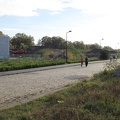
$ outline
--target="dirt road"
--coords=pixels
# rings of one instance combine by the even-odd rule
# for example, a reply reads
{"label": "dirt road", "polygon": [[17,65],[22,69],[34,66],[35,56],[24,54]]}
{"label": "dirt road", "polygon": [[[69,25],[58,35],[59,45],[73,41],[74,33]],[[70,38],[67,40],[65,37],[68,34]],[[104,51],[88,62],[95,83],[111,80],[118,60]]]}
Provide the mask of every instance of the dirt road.
{"label": "dirt road", "polygon": [[49,69],[41,71],[36,71],[25,73],[9,75],[4,76],[0,76],[0,109],[1,109],[15,105],[22,103],[24,103],[40,96],[43,95],[56,91],[68,85],[76,82],[84,78],[88,78],[93,76],[93,74],[97,73],[103,69],[105,62],[100,62],[96,63],[92,63],[87,66],[86,68],[84,64],[82,68],[79,63],[77,66],[74,66],[64,67],[53,69]]}

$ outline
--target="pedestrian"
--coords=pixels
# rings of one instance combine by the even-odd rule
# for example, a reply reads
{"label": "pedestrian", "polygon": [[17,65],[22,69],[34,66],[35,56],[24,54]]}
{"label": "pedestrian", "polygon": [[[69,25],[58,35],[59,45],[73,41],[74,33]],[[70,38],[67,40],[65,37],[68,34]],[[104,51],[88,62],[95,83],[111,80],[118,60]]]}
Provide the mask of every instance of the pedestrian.
{"label": "pedestrian", "polygon": [[115,56],[115,60],[117,60],[118,56],[116,54]]}
{"label": "pedestrian", "polygon": [[84,61],[82,57],[80,58],[81,66],[82,67]]}
{"label": "pedestrian", "polygon": [[110,55],[110,62],[112,62],[112,55]]}
{"label": "pedestrian", "polygon": [[88,57],[86,55],[85,62],[86,68],[88,65]]}

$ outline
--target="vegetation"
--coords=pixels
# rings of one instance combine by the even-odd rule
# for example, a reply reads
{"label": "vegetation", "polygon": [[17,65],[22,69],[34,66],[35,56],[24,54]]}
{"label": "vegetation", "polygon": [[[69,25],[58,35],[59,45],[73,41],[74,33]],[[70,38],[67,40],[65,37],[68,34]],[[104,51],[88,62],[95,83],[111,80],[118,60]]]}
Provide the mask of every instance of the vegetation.
{"label": "vegetation", "polygon": [[110,70],[114,71],[115,69],[119,69],[120,71],[120,63],[117,61],[112,61],[114,62],[110,62],[106,63],[105,68],[106,70]]}
{"label": "vegetation", "polygon": [[107,51],[103,50],[100,52],[100,60],[105,60],[109,59],[109,53]]}
{"label": "vegetation", "polygon": [[[37,44],[39,47],[40,48],[35,50],[37,51],[35,51],[31,49],[31,51],[28,51],[30,47],[34,45],[34,39],[33,37],[29,35],[29,36],[23,33],[17,33],[15,36],[10,39],[10,49],[15,50],[19,49],[23,49],[26,51],[24,52],[29,54],[34,51],[34,53],[40,54],[43,57],[48,59],[49,57],[54,56],[54,52],[50,50],[53,49],[55,50],[58,49],[62,51],[64,51],[63,55],[62,53],[61,55],[63,59],[66,57],[65,54],[65,50],[67,46],[68,52],[67,56],[70,61],[71,61],[71,59],[77,60],[78,59],[82,56],[83,57],[85,57],[86,52],[90,51],[94,49],[101,49],[100,45],[96,43],[94,44],[84,44],[84,42],[82,41],[75,41],[73,42],[69,41],[68,40],[66,45],[66,40],[61,37],[57,36],[49,37],[50,36],[45,36],[40,39],[39,39]],[[105,51],[102,51],[101,54],[100,59],[105,60],[103,59],[108,59],[108,53],[107,55]],[[107,46],[106,46],[101,50],[114,50],[111,47]],[[45,49],[49,49],[50,51],[45,50]],[[42,49],[43,47],[44,49],[44,50]],[[120,50],[116,51],[119,52],[119,51]],[[55,55],[57,56],[56,53]],[[41,45],[41,49],[40,47]]]}
{"label": "vegetation", "polygon": [[[64,48],[65,50],[66,46],[66,40],[58,36],[57,37],[55,36],[51,37],[45,36],[43,38],[39,40],[37,45],[44,46],[47,48],[52,48],[57,49]],[[99,48],[101,47],[97,44],[95,44],[85,45],[83,41],[75,41],[73,42],[67,41],[67,47],[70,48],[74,48],[78,50],[86,50]]]}
{"label": "vegetation", "polygon": [[3,35],[2,31],[0,31],[0,35]]}
{"label": "vegetation", "polygon": [[[57,37],[53,36],[53,37],[44,36],[41,40],[38,41],[38,45],[43,47],[41,48],[43,49],[37,49],[37,51],[35,51],[35,54],[40,54],[42,58],[40,59],[33,58],[35,59],[30,58],[26,58],[22,59],[23,58],[12,60],[7,60],[0,62],[0,71],[6,71],[11,70],[24,69],[38,67],[54,65],[59,64],[65,64],[66,52],[66,40],[58,36]],[[68,63],[74,63],[79,62],[80,57],[81,57],[85,58],[86,52],[90,50],[91,49],[99,48],[101,47],[97,44],[93,44],[87,45],[82,41],[74,41],[73,43],[69,41],[67,43],[67,53]],[[27,50],[27,48],[31,46],[34,45],[34,38],[31,36],[27,36],[26,34],[22,33],[17,33],[14,37],[10,39],[11,48],[16,49],[26,48],[25,50]],[[108,59],[108,54],[105,54],[103,50],[103,53],[101,53],[100,59]],[[89,58],[89,61],[93,60],[97,60],[100,58]],[[62,51],[60,52],[56,51],[59,50],[58,49]],[[110,50],[110,47],[106,47],[106,49],[109,48]],[[34,51],[34,50],[31,49],[31,51]],[[26,51],[25,55],[27,53]]]}
{"label": "vegetation", "polygon": [[[29,35],[29,36],[23,33],[18,33],[10,39],[11,49],[17,49],[26,48],[30,46],[34,45],[34,39],[33,37]],[[45,36],[40,39],[38,41],[37,45],[42,46],[44,46],[46,48],[61,49],[66,48],[66,40],[61,37],[57,36],[49,37],[50,36]],[[95,49],[99,49],[101,48],[99,44],[95,43],[96,44],[84,44],[84,42],[82,41],[76,41],[72,42],[68,41],[67,43],[68,47],[74,47],[74,48],[79,50],[83,50],[87,51],[85,50]],[[106,46],[102,49],[109,50],[114,50],[111,47],[107,46]],[[1,32],[0,30],[0,34],[4,34]]]}
{"label": "vegetation", "polygon": [[105,69],[105,70],[99,73],[100,74],[95,74],[93,78],[89,80],[85,80],[76,84],[72,85],[68,87],[63,90],[47,95],[35,100],[22,105],[16,106],[15,107],[0,111],[0,120],[119,120],[120,116],[120,97],[119,93],[120,89],[120,78],[114,76],[114,71],[110,70]]}
{"label": "vegetation", "polygon": [[26,48],[30,46],[34,45],[34,38],[31,36],[29,35],[28,37],[26,34],[22,33],[17,33],[15,36],[10,39],[11,48],[16,49]]}
{"label": "vegetation", "polygon": [[24,69],[33,68],[40,67],[49,66],[56,65],[65,64],[65,60],[60,59],[62,60],[53,60],[49,61],[44,59],[41,59],[37,58],[39,59],[33,58],[20,58],[16,59],[4,60],[0,61],[0,72],[5,71],[13,70]]}
{"label": "vegetation", "polygon": [[54,53],[52,49],[42,49],[38,51],[35,53],[39,54],[44,58],[46,58],[53,55]]}
{"label": "vegetation", "polygon": [[[66,64],[66,60],[64,59],[51,60],[47,60],[42,58],[16,58],[18,59],[14,58],[16,59],[11,59],[1,60],[0,63],[0,72],[14,70],[24,69],[33,68],[41,67],[50,66],[57,65]],[[79,59],[75,59],[77,60],[68,60],[68,63],[78,63],[79,61]],[[91,59],[89,59],[89,61],[92,60],[90,61],[98,60],[95,58]]]}
{"label": "vegetation", "polygon": [[58,37],[53,36],[53,37],[44,36],[41,40],[38,41],[38,45],[43,46],[45,46],[47,48],[51,48],[56,49],[65,48],[66,44],[65,40],[63,38],[56,36]]}

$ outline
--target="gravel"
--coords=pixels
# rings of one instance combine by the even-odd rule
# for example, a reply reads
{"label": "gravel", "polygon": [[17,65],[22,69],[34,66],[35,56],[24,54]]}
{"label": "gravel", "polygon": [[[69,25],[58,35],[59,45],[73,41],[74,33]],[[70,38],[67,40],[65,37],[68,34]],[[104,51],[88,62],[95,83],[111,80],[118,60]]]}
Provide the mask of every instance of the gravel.
{"label": "gravel", "polygon": [[1,76],[0,77],[0,110],[5,108],[13,106],[19,104],[27,102],[31,100],[39,97],[49,93],[57,91],[73,83],[77,82],[86,78],[89,78],[93,76],[93,74],[97,73],[102,70],[103,70],[105,62],[97,62],[93,64],[89,64],[86,68],[84,64],[82,68],[79,63],[78,65],[73,66],[56,68],[52,69],[43,70],[24,73]]}

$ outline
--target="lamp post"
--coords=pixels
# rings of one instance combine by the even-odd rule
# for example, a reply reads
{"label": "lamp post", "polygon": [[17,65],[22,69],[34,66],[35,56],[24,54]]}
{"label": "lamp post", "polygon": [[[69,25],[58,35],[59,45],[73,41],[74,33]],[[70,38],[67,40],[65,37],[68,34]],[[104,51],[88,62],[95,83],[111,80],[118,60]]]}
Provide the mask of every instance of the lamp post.
{"label": "lamp post", "polygon": [[104,38],[103,38],[101,39],[100,40],[100,49],[101,47],[101,40],[104,40]]}
{"label": "lamp post", "polygon": [[68,57],[67,52],[67,35],[69,32],[73,32],[71,30],[67,32],[66,33],[66,64],[67,62],[67,58],[68,60],[67,55]]}

